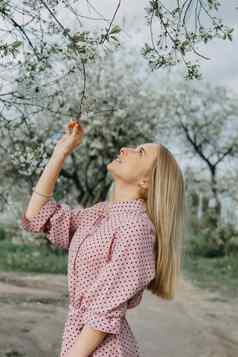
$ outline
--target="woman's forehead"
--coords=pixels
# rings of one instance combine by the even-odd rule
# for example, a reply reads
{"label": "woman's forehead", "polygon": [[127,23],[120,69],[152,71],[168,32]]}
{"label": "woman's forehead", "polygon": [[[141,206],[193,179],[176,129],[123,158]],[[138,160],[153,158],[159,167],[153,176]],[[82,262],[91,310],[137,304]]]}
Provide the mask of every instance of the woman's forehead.
{"label": "woman's forehead", "polygon": [[147,153],[154,156],[154,157],[156,156],[158,151],[159,145],[155,143],[146,143],[138,146],[142,147],[140,146],[144,147],[144,148],[146,152]]}

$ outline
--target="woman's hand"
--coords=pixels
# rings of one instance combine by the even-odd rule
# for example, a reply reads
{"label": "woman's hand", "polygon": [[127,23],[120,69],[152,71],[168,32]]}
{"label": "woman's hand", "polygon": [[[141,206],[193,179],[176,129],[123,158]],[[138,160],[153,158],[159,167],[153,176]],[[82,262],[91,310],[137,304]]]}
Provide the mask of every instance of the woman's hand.
{"label": "woman's hand", "polygon": [[54,152],[67,156],[71,154],[82,142],[84,135],[84,129],[81,124],[71,119],[69,123],[65,126],[65,134],[60,139],[57,143],[55,147]]}

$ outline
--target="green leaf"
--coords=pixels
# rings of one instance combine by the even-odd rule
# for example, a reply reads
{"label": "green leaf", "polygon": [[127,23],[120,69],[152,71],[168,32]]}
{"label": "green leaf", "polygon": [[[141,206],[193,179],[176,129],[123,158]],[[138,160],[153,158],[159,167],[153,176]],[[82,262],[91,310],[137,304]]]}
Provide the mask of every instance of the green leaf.
{"label": "green leaf", "polygon": [[22,42],[17,40],[16,42],[15,40],[12,44],[13,47],[16,48],[20,47],[22,44]]}
{"label": "green leaf", "polygon": [[112,34],[119,33],[121,30],[120,26],[116,25],[114,25],[111,29],[110,34]]}

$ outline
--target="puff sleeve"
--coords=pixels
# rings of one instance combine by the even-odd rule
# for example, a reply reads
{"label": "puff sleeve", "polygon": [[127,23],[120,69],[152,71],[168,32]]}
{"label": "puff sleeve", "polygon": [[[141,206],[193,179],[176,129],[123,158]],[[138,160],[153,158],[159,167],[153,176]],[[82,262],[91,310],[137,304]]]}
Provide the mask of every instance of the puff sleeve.
{"label": "puff sleeve", "polygon": [[71,208],[66,204],[58,202],[51,198],[43,205],[37,215],[30,220],[25,217],[25,211],[21,218],[21,225],[25,231],[37,233],[42,232],[47,234],[47,238],[55,245],[59,247],[67,250],[69,247],[70,241],[75,232],[77,228],[81,222],[86,209],[79,207],[75,208]]}
{"label": "puff sleeve", "polygon": [[149,224],[143,220],[124,223],[115,233],[112,248],[111,258],[100,271],[91,286],[87,291],[85,298],[85,311],[83,315],[83,323],[88,325],[94,328],[108,333],[117,334],[121,328],[122,318],[126,312],[128,303],[130,299],[144,290],[147,285],[155,276],[155,262],[153,250],[154,232]]}

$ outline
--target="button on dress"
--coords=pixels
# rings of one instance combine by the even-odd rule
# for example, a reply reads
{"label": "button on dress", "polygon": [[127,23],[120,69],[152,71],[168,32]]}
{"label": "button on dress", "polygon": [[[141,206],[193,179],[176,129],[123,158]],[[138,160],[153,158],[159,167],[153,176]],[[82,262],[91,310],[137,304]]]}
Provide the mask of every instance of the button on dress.
{"label": "button on dress", "polygon": [[153,249],[153,245],[155,238],[155,228],[146,212],[145,202],[141,199],[136,199],[125,201],[101,201],[90,207],[84,208],[80,207],[72,208],[68,205],[50,198],[41,208],[37,215],[30,220],[27,219],[24,213],[21,219],[21,225],[28,232],[44,232],[49,240],[56,246],[68,251],[68,260],[67,277],[69,302],[63,334],[60,357],[65,357],[74,344],[82,329],[85,324],[95,329],[107,332],[106,336],[89,357],[141,357],[138,343],[126,318],[127,309],[135,308],[141,301],[143,292],[148,284],[155,276],[155,259]]}

